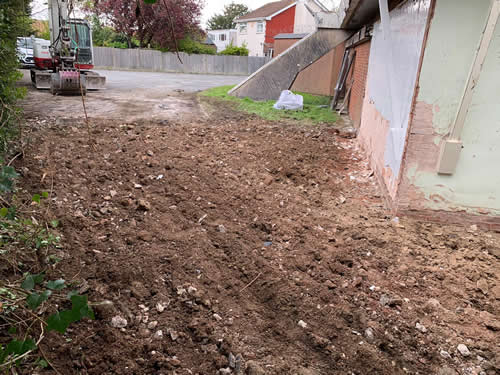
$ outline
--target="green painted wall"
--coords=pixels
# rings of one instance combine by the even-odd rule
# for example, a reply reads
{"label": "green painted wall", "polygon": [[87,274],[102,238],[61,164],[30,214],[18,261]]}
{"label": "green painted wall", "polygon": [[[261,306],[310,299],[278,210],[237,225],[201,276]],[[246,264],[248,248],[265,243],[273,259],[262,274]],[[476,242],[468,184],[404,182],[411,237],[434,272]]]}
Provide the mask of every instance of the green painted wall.
{"label": "green painted wall", "polygon": [[[495,214],[500,214],[500,24],[498,24],[478,83],[475,89],[473,100],[462,134],[463,146],[456,172],[450,176],[439,175],[435,171],[419,169],[418,162],[408,162],[407,176],[418,192],[423,193],[427,199],[424,204],[427,208],[449,210],[462,209],[474,213],[485,209]],[[472,64],[488,17],[491,4],[491,0],[437,0],[435,14],[431,26],[420,77],[418,101],[432,105],[434,109],[432,124],[434,134],[428,139],[438,146],[449,132],[454,121]]]}

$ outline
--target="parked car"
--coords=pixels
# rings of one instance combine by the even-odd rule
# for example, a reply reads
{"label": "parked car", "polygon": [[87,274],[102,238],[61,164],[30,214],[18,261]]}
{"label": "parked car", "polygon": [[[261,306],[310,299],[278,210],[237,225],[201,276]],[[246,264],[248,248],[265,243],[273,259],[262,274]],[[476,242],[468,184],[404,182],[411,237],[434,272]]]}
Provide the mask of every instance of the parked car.
{"label": "parked car", "polygon": [[33,47],[33,41],[31,37],[18,37],[17,40],[17,53],[20,64],[22,68],[30,68],[34,66]]}

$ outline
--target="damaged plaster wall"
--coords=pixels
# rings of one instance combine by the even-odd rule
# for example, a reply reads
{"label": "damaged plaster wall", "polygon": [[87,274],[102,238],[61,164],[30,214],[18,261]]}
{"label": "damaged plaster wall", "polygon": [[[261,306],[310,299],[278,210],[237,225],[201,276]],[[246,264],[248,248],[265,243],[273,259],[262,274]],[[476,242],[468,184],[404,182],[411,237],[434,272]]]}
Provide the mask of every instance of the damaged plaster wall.
{"label": "damaged plaster wall", "polygon": [[396,192],[398,179],[409,121],[410,111],[414,93],[422,47],[431,1],[427,0],[409,0],[390,12],[388,29],[384,31],[384,24],[380,21],[374,25],[373,37],[371,44],[366,98],[362,116],[360,132],[360,140],[369,155],[373,155],[371,162],[372,166],[383,179],[388,191],[394,200]]}
{"label": "damaged plaster wall", "polygon": [[491,4],[490,0],[437,0],[436,7],[429,34],[419,81],[419,90],[409,137],[398,206],[403,209],[426,209],[452,211],[464,211],[470,213],[500,215],[500,175],[497,169],[500,164],[500,97],[497,92],[500,79],[500,24],[497,24],[489,50],[473,95],[472,104],[469,110],[462,135],[463,146],[455,173],[451,175],[438,175],[436,171],[441,143],[447,138],[453,124],[467,80],[488,16]]}

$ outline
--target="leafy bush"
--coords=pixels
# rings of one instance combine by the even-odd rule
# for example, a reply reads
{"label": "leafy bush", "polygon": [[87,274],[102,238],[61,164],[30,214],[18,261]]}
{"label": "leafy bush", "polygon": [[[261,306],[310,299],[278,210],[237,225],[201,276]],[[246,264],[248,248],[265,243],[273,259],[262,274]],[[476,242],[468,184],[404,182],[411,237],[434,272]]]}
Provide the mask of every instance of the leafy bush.
{"label": "leafy bush", "polygon": [[35,36],[38,38],[44,39],[46,40],[50,40],[50,32],[49,25],[47,20],[33,20],[32,27],[34,31]]}
{"label": "leafy bush", "polygon": [[227,46],[224,50],[219,53],[221,55],[228,55],[243,56],[247,56],[249,55],[249,51],[245,43],[242,47],[235,46],[231,43],[231,44]]}
{"label": "leafy bush", "polygon": [[180,40],[178,44],[178,48],[180,52],[184,52],[190,54],[204,54],[215,55],[216,53],[215,49],[214,49],[195,40],[194,41],[191,37],[187,37],[181,40]]}
{"label": "leafy bush", "polygon": [[30,9],[26,9],[25,1],[21,0],[3,0],[0,9],[0,118],[0,153],[4,153],[7,150],[9,141],[19,134],[19,110],[15,106],[16,101],[24,96],[26,90],[15,86],[16,82],[23,76],[17,70],[19,64],[16,52],[17,37],[30,34],[31,29],[31,21],[27,13]]}
{"label": "leafy bush", "polygon": [[[59,246],[60,237],[54,232],[59,225],[59,220],[46,221],[44,217],[48,207],[49,192],[42,192],[31,197],[31,201],[22,204],[23,199],[16,199],[12,193],[10,205],[4,198],[0,210],[0,256],[6,264],[15,265],[16,271],[28,270],[20,281],[18,276],[0,280],[0,326],[9,326],[8,335],[2,335],[0,342],[0,368],[8,372],[9,368],[20,365],[22,359],[37,349],[38,345],[44,337],[44,332],[55,331],[61,333],[65,333],[69,325],[85,318],[94,319],[94,313],[88,303],[87,296],[80,295],[75,291],[63,291],[71,286],[64,279],[46,280],[46,273],[43,271],[36,274],[30,272],[37,261],[36,268],[49,269],[55,263],[53,254],[48,253]],[[15,193],[14,183],[18,175],[12,167],[7,166],[0,169],[0,192]],[[36,220],[33,216],[25,217],[18,213],[26,212],[26,205],[30,206],[29,213],[40,217]],[[34,365],[48,367],[48,362],[43,366],[39,359]],[[29,336],[39,336],[36,342]],[[31,358],[27,363],[33,365]]]}

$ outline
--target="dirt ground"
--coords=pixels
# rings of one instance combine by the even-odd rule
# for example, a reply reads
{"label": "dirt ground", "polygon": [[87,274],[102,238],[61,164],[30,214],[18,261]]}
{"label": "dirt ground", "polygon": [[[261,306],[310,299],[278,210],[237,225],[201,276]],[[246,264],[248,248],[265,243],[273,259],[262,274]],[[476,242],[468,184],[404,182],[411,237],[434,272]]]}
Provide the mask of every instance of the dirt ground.
{"label": "dirt ground", "polygon": [[[230,107],[210,101],[199,107],[199,98],[183,96],[202,117],[174,115],[161,121],[149,120],[147,111],[127,120],[97,118],[92,120],[91,147],[84,121],[40,117],[29,119],[39,128],[24,159],[15,162],[23,175],[23,187],[31,191],[54,188],[54,216],[60,220],[64,246],[59,255],[63,260],[53,273],[79,284],[93,302],[112,301],[96,308],[96,320],[76,324],[65,336],[51,333],[41,347],[60,374],[294,374],[298,375],[355,374],[497,374],[500,370],[500,329],[499,234],[459,226],[432,224],[389,215],[382,202],[374,178],[353,140],[339,137],[333,127],[270,122],[233,111]],[[53,375],[54,369],[38,372]]]}

